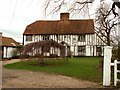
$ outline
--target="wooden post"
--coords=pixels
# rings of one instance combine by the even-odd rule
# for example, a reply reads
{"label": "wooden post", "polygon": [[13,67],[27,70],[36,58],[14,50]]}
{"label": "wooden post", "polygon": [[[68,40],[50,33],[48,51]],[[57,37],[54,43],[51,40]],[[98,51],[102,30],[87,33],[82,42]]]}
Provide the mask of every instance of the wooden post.
{"label": "wooden post", "polygon": [[8,47],[6,45],[6,59],[8,56]]}
{"label": "wooden post", "polygon": [[106,86],[110,86],[111,78],[111,61],[112,51],[112,47],[110,46],[105,46],[104,52],[104,56],[103,69],[103,85]]}
{"label": "wooden post", "polygon": [[2,33],[0,31],[0,61],[2,61],[3,50],[2,47],[3,49],[2,44]]}
{"label": "wooden post", "polygon": [[117,60],[115,60],[114,63],[114,86],[118,85],[117,84]]}
{"label": "wooden post", "polygon": [[0,54],[1,52],[0,57],[0,90],[2,90],[2,49],[3,51],[2,46],[2,33],[0,31]]}
{"label": "wooden post", "polygon": [[2,60],[0,60],[0,90],[2,90]]}

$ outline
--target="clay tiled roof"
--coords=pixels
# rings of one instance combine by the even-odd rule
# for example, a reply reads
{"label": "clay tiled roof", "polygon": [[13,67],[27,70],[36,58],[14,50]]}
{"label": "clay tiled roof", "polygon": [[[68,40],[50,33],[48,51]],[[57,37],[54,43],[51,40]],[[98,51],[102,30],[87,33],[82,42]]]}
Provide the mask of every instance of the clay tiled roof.
{"label": "clay tiled roof", "polygon": [[33,23],[28,26],[27,27],[24,33],[25,34],[55,34],[58,30],[58,21],[37,21]]}
{"label": "clay tiled roof", "polygon": [[25,32],[22,34],[27,35],[29,34],[29,35],[48,34],[90,34],[94,33],[94,26],[93,19],[89,19],[85,20],[67,20],[51,21],[37,21],[27,26]]}
{"label": "clay tiled roof", "polygon": [[20,44],[13,39],[11,38],[2,36],[2,46],[10,46],[15,47],[16,46],[20,46]]}

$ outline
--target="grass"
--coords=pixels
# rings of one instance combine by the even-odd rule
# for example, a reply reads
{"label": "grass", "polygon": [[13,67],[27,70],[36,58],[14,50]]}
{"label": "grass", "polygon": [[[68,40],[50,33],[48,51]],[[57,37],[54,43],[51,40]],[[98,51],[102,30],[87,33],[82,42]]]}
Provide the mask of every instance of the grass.
{"label": "grass", "polygon": [[93,81],[98,82],[102,82],[102,70],[99,69],[100,58],[96,57],[81,57],[79,58],[69,58],[69,61],[67,62],[63,60],[46,60],[45,62],[45,66],[42,66],[38,65],[38,61],[34,60],[30,61],[24,61],[18,62],[11,64],[6,65],[3,67],[10,69],[21,69],[35,71],[45,72],[55,74],[59,74],[72,77],[85,80]]}

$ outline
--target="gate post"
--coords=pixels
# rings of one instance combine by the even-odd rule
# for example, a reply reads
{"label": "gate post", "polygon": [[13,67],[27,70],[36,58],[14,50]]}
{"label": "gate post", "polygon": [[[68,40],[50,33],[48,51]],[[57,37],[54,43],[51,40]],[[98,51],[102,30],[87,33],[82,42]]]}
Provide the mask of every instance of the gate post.
{"label": "gate post", "polygon": [[117,60],[115,60],[114,63],[114,86],[118,85],[117,84]]}
{"label": "gate post", "polygon": [[105,46],[104,49],[105,47],[104,52],[104,56],[103,69],[103,85],[106,86],[110,86],[111,78],[111,61],[112,51],[112,47],[110,46]]}

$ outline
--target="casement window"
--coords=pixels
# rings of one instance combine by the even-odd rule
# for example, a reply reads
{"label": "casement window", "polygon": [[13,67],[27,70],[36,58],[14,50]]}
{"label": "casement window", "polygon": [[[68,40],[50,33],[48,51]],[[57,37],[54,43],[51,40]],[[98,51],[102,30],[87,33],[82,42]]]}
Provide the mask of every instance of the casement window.
{"label": "casement window", "polygon": [[32,35],[27,35],[26,37],[26,41],[32,41]]}
{"label": "casement window", "polygon": [[84,39],[86,39],[85,35],[78,35],[78,41],[83,42],[87,41]]}
{"label": "casement window", "polygon": [[39,41],[40,38],[37,34],[35,37],[35,41]]}
{"label": "casement window", "polygon": [[86,47],[84,46],[78,46],[78,55],[85,55],[86,51]]}
{"label": "casement window", "polygon": [[69,41],[71,37],[69,36],[71,35],[64,35],[64,39],[67,40],[69,39]]}
{"label": "casement window", "polygon": [[101,56],[102,54],[102,48],[100,47],[96,47],[96,50],[97,56]]}
{"label": "casement window", "polygon": [[73,38],[72,41],[73,44],[77,43],[76,42],[76,38]]}
{"label": "casement window", "polygon": [[43,35],[43,40],[49,40],[50,39],[50,35]]}
{"label": "casement window", "polygon": [[101,47],[97,47],[96,50],[98,52],[102,52],[102,51]]}

